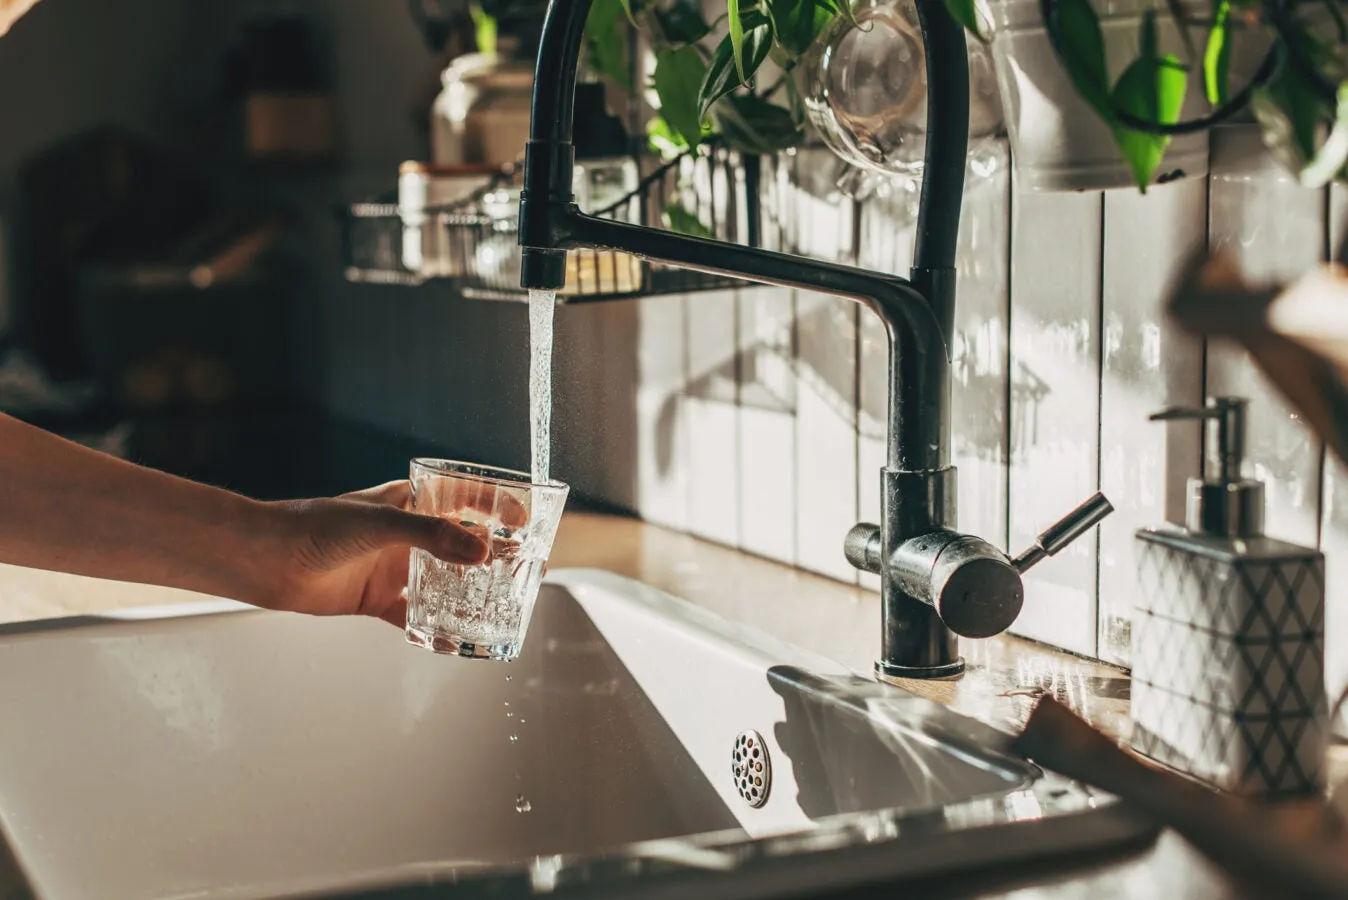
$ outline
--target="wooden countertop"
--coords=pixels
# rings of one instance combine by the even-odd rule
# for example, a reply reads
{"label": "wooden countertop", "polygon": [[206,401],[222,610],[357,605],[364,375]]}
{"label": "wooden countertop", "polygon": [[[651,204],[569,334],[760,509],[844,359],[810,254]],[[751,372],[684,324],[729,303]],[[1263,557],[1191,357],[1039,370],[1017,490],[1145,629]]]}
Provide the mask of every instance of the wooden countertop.
{"label": "wooden countertop", "polygon": [[[634,520],[576,512],[563,518],[550,566],[600,568],[628,576],[846,664],[859,673],[869,674],[879,646],[879,599],[876,594]],[[947,704],[968,715],[1009,729],[1022,725],[1036,698],[1049,692],[1108,733],[1123,739],[1128,731],[1129,679],[1119,670],[1008,636],[962,644],[969,671],[958,681],[905,683],[910,690]],[[1165,833],[1155,845],[1127,856],[1059,861],[929,883],[911,897],[1004,897],[1019,900],[1086,900],[1181,898],[1223,900],[1237,896],[1224,879],[1174,834]],[[205,598],[181,591],[115,583],[0,565],[0,623],[101,612],[135,606],[203,602]]]}

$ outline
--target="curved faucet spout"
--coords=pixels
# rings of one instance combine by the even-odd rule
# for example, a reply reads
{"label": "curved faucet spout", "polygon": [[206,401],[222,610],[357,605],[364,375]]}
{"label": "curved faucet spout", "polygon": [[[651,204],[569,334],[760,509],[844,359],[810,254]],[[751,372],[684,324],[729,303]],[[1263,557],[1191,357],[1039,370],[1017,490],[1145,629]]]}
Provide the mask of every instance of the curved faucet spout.
{"label": "curved faucet spout", "polygon": [[932,606],[907,590],[888,561],[906,539],[954,528],[955,474],[950,465],[949,347],[953,328],[954,268],[967,146],[968,116],[968,68],[964,33],[939,0],[916,0],[926,49],[927,89],[927,132],[922,189],[911,279],[584,215],[576,208],[573,192],[574,149],[572,143],[575,84],[584,28],[592,0],[550,0],[537,59],[531,122],[519,216],[519,242],[522,247],[522,286],[555,291],[564,285],[567,250],[582,248],[610,248],[676,266],[850,298],[871,308],[885,323],[890,344],[887,465],[882,475],[882,526],[875,526],[878,547],[874,558],[883,583],[882,656],[876,668],[883,676],[944,677],[962,671],[956,641]]}
{"label": "curved faucet spout", "polygon": [[871,308],[885,324],[890,344],[887,466],[894,470],[920,472],[940,470],[949,466],[949,387],[947,343],[939,319],[922,294],[905,279],[846,266],[584,215],[572,204],[553,211],[548,246],[562,250],[597,247],[614,249],[694,270],[845,297]]}

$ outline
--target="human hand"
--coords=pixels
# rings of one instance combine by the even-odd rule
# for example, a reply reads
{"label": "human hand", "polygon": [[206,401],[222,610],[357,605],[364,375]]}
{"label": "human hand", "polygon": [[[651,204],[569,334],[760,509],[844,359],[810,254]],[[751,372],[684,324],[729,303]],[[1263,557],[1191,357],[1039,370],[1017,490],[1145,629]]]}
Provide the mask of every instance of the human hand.
{"label": "human hand", "polygon": [[13,23],[31,8],[38,0],[0,0],[0,36],[4,35]]}
{"label": "human hand", "polygon": [[[465,528],[456,521],[409,512],[411,493],[408,481],[394,481],[378,487],[334,498],[267,504],[272,524],[271,552],[264,554],[262,580],[268,587],[258,606],[318,615],[354,614],[375,616],[402,628],[406,622],[405,590],[411,547],[421,548],[448,562],[473,565],[483,562],[490,554],[485,534]],[[527,523],[527,509],[511,496],[497,496],[490,486],[482,485],[456,499],[455,508],[500,514],[504,524],[520,527]]]}

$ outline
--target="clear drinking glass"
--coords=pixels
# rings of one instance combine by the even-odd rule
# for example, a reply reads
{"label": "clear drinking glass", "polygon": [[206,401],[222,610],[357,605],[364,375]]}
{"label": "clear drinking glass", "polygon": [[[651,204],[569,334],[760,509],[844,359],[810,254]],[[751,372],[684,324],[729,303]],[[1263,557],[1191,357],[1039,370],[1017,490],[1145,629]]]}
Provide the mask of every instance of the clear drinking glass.
{"label": "clear drinking glass", "polygon": [[519,655],[569,489],[561,482],[534,483],[525,473],[449,460],[414,459],[410,467],[413,511],[449,518],[479,534],[491,547],[488,559],[479,565],[449,564],[422,550],[413,549],[409,570],[406,634],[408,642],[438,653],[510,661]]}

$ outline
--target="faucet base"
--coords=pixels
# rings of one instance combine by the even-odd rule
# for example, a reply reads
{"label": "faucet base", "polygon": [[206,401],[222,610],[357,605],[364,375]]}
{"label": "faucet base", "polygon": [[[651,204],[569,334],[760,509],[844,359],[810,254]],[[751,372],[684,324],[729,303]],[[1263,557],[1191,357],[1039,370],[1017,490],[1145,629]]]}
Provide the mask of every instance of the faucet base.
{"label": "faucet base", "polygon": [[874,673],[877,679],[884,682],[894,684],[903,679],[937,680],[958,678],[962,676],[966,667],[964,659],[960,656],[955,662],[934,666],[912,667],[899,665],[878,661],[874,664]]}

